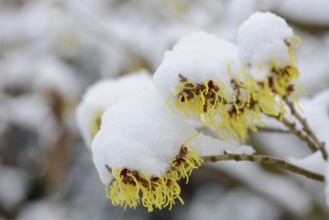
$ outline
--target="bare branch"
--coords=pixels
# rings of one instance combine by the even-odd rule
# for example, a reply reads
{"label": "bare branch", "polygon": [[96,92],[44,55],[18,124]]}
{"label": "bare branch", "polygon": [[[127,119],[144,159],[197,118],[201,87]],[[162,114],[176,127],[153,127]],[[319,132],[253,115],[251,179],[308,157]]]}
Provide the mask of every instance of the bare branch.
{"label": "bare branch", "polygon": [[278,128],[264,127],[259,127],[256,129],[260,132],[269,132],[282,133],[289,134],[289,130],[286,130]]}
{"label": "bare branch", "polygon": [[301,124],[303,128],[303,130],[312,140],[317,147],[321,152],[324,159],[326,160],[328,159],[328,155],[325,149],[325,143],[321,143],[315,135],[312,130],[309,126],[307,122],[296,110],[294,103],[291,102],[287,97],[283,97],[283,99],[287,105],[290,109],[291,113]]}
{"label": "bare branch", "polygon": [[294,165],[284,160],[272,156],[264,155],[250,155],[228,154],[222,154],[224,155],[204,156],[201,158],[205,161],[203,162],[209,162],[230,161],[245,161],[261,163],[267,164],[271,164],[287,170],[294,173],[301,175],[302,175],[311,179],[319,181],[324,182],[324,176],[321,175],[302,168]]}
{"label": "bare branch", "polygon": [[108,172],[112,174],[112,169],[107,165],[105,165],[106,168]]}
{"label": "bare branch", "polygon": [[301,131],[297,129],[296,124],[291,122],[284,118],[285,117],[280,118],[280,116],[276,116],[268,115],[268,116],[276,119],[283,123],[289,130],[292,133],[302,141],[306,143],[308,147],[312,152],[316,152],[318,149],[318,148],[314,143],[308,136],[304,135]]}

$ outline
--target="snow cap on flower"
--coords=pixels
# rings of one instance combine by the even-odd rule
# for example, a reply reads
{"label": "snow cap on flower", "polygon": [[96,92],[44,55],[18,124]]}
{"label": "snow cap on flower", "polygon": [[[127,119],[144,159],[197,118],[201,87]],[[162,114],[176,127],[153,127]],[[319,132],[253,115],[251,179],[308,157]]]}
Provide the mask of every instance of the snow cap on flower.
{"label": "snow cap on flower", "polygon": [[[295,40],[299,43],[299,38],[293,35],[293,31],[288,25],[284,19],[270,12],[257,12],[252,15],[239,27],[238,34],[238,46],[240,59],[243,66],[242,71],[244,78],[244,86],[249,93],[250,101],[250,105],[254,107],[255,111],[262,112],[267,114],[281,117],[285,114],[284,105],[280,98],[291,96],[296,103],[298,98],[306,93],[303,87],[295,80],[299,78],[299,71],[296,65],[297,61],[294,50]],[[277,95],[280,99],[276,99]]]}
{"label": "snow cap on flower", "polygon": [[182,82],[180,75],[184,77],[189,81],[194,83],[203,84],[207,81],[211,80],[214,82],[221,81],[230,90],[230,82],[231,78],[229,74],[229,68],[232,73],[237,73],[239,67],[239,63],[236,46],[229,42],[219,38],[214,35],[203,32],[198,32],[188,35],[183,38],[174,46],[172,50],[166,52],[162,62],[155,73],[154,78],[155,85],[165,99],[172,96],[177,90],[177,85],[181,84]]}
{"label": "snow cap on flower", "polygon": [[140,71],[142,72],[135,73],[116,79],[108,79],[99,81],[90,87],[88,89],[84,95],[81,102],[77,108],[76,113],[76,117],[79,129],[86,145],[86,146],[90,147],[93,138],[98,131],[100,126],[102,113],[104,112],[106,108],[120,101],[125,98],[135,94],[137,94],[151,84],[151,78],[149,74],[144,71]]}
{"label": "snow cap on flower", "polygon": [[[176,181],[182,178],[188,178],[193,169],[201,165],[201,160],[193,149],[189,144],[191,138],[198,134],[193,128],[177,115],[172,113],[154,87],[149,87],[140,94],[128,98],[108,108],[103,114],[101,128],[95,137],[92,144],[93,158],[96,167],[103,183],[106,184],[109,191],[107,195],[114,205],[118,205],[134,208],[138,205],[141,204],[148,208],[148,211],[152,211],[154,207],[161,208],[174,205],[176,198],[182,202],[180,195],[180,188]],[[134,112],[131,112],[132,107]]]}
{"label": "snow cap on flower", "polygon": [[272,65],[273,61],[278,67],[285,67],[291,64],[292,58],[291,50],[293,37],[294,36],[293,31],[288,25],[284,19],[270,12],[256,12],[250,16],[247,20],[243,22],[239,28],[237,40],[238,41],[239,55],[241,63],[250,66],[251,70],[250,72],[255,80],[264,80],[267,76],[268,70],[267,66]]}
{"label": "snow cap on flower", "polygon": [[178,42],[171,51],[166,52],[163,60],[156,72],[153,78],[157,88],[173,110],[177,109],[183,113],[188,118],[197,119],[202,122],[205,126],[213,127],[218,131],[223,128],[232,133],[238,140],[241,136],[244,140],[247,135],[247,130],[251,125],[252,127],[257,116],[246,110],[240,111],[247,100],[246,93],[242,88],[239,88],[239,62],[237,50],[235,45],[213,35],[202,32],[198,32],[185,37]]}

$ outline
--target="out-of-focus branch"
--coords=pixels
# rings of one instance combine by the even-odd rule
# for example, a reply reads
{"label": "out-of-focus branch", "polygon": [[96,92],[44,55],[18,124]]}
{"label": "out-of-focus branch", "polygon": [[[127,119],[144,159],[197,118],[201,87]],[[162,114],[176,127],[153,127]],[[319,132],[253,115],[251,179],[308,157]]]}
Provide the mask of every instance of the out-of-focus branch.
{"label": "out-of-focus branch", "polygon": [[6,219],[13,219],[15,218],[15,214],[11,212],[8,210],[6,210],[0,203],[0,219],[2,219],[2,217]]}
{"label": "out-of-focus branch", "polygon": [[46,172],[44,177],[46,184],[46,190],[50,192],[54,190],[62,183],[64,175],[68,165],[70,157],[71,135],[70,131],[66,126],[64,120],[64,99],[56,91],[50,90],[48,95],[51,101],[52,111],[52,115],[56,121],[59,134],[57,140],[54,142],[46,156],[46,158],[44,161],[44,167],[46,168]]}
{"label": "out-of-focus branch", "polygon": [[305,119],[297,112],[294,104],[286,97],[283,98],[283,99],[290,110],[292,115],[301,123],[303,131],[310,137],[316,146],[321,152],[324,159],[326,160],[328,159],[328,155],[325,149],[325,145],[322,141],[322,144],[315,135]]}
{"label": "out-of-focus branch", "polygon": [[287,170],[297,174],[302,175],[311,179],[319,181],[324,182],[324,176],[321,175],[302,168],[294,165],[284,160],[272,156],[264,155],[254,155],[226,154],[222,154],[224,155],[204,156],[202,158],[205,162],[209,162],[230,161],[245,161],[261,163],[267,164],[271,164]]}

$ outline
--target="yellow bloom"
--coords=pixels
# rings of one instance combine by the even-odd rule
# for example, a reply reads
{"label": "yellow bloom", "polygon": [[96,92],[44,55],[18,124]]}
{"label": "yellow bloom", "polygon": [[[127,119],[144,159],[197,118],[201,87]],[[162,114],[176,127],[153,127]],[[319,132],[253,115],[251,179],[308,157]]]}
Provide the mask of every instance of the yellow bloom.
{"label": "yellow bloom", "polygon": [[[254,110],[270,115],[273,115],[282,117],[286,112],[284,108],[285,104],[284,104],[283,100],[276,97],[277,95],[282,98],[292,96],[295,102],[297,102],[298,96],[302,96],[306,93],[302,85],[294,81],[299,78],[299,71],[297,67],[296,68],[297,59],[295,55],[293,43],[289,40],[285,40],[285,43],[289,49],[289,65],[285,66],[279,66],[273,59],[268,67],[268,77],[261,81],[257,81],[253,79],[245,73],[245,70],[242,70],[243,79],[243,83],[240,82],[239,86],[246,88],[248,92],[248,97],[250,105],[252,105]],[[297,47],[301,40],[296,36],[291,38],[297,40]]]}
{"label": "yellow bloom", "polygon": [[200,84],[188,81],[182,74],[179,75],[181,83],[176,86],[176,92],[173,94],[176,98],[176,103],[175,101],[176,108],[182,112],[188,117],[190,116],[190,113],[196,114],[199,120],[205,125],[215,126],[216,122],[216,115],[226,111],[225,104],[230,102],[230,94],[227,89],[225,84],[219,81],[214,83],[212,80],[206,81],[202,84]]}
{"label": "yellow bloom", "polygon": [[[114,180],[106,186],[106,190],[107,196],[115,206],[119,205],[124,207],[135,208],[141,204],[146,207],[150,213],[155,208],[161,209],[168,206],[170,210],[178,199],[183,205],[184,203],[180,195],[181,189],[177,182],[179,180],[183,178],[187,180],[187,181],[193,170],[201,166],[202,160],[192,148],[184,144],[181,148],[179,153],[174,160],[172,160],[171,165],[166,174],[156,177],[150,177],[142,171],[130,170],[125,168],[117,169],[113,169],[112,173]],[[110,187],[110,193],[108,190]]]}
{"label": "yellow bloom", "polygon": [[[251,101],[250,97],[244,97],[245,90],[246,86],[237,79],[232,78],[231,84],[227,85],[220,81],[216,82],[209,80],[204,82],[204,84],[198,84],[190,81],[182,75],[179,75],[181,83],[176,86],[176,91],[174,95],[176,99],[175,105],[178,110],[184,113],[186,117],[190,117],[191,113],[197,116],[200,122],[201,122],[207,127],[214,127],[218,134],[225,135],[221,138],[227,138],[231,135],[238,141],[245,140],[248,136],[248,129],[256,131],[255,121],[257,120],[261,125],[260,110],[250,105]],[[228,85],[231,89],[228,89]]]}
{"label": "yellow bloom", "polygon": [[94,137],[100,129],[101,123],[101,117],[103,113],[104,112],[100,110],[90,121],[89,132],[91,137]]}
{"label": "yellow bloom", "polygon": [[285,66],[279,66],[276,62],[275,60],[271,60],[268,71],[271,73],[267,79],[268,83],[267,84],[270,88],[270,89],[281,97],[288,96],[293,93],[295,89],[295,84],[294,86],[293,81],[299,78],[300,74],[298,68],[296,67],[297,61],[297,60],[294,49],[294,45],[291,39],[296,39],[297,41],[297,45],[298,47],[300,43],[300,39],[296,36],[295,36],[290,39],[287,39],[284,41],[288,48],[289,52],[289,65]]}

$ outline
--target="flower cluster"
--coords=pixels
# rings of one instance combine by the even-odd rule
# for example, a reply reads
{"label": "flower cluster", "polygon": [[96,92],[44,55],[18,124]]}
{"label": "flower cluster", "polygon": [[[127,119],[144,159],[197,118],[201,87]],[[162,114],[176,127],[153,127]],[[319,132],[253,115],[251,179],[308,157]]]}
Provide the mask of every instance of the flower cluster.
{"label": "flower cluster", "polygon": [[[107,197],[112,200],[113,205],[120,205],[125,207],[135,208],[140,204],[148,208],[148,212],[153,211],[153,207],[160,209],[167,206],[171,209],[177,198],[183,205],[184,203],[180,195],[181,189],[177,182],[179,180],[183,178],[187,180],[187,181],[193,170],[201,165],[202,161],[199,157],[198,154],[189,148],[183,145],[175,159],[171,161],[169,170],[163,176],[149,177],[147,174],[140,171],[131,171],[126,168],[122,168],[117,170],[112,170],[111,172],[114,178],[106,187],[107,193]],[[107,188],[110,187],[112,191],[108,192]]]}
{"label": "flower cluster", "polygon": [[122,99],[123,99],[141,91],[146,87],[151,84],[151,78],[149,74],[144,71],[140,71],[118,79],[112,80],[111,79],[99,81],[90,87],[85,94],[81,102],[77,108],[76,115],[78,126],[83,138],[86,145],[89,148],[95,135],[96,135],[100,128],[101,122],[101,117],[106,108],[113,105]]}
{"label": "flower cluster", "polygon": [[251,99],[255,100],[263,113],[272,115],[285,114],[282,102],[276,96],[283,98],[291,96],[297,102],[297,97],[305,94],[303,87],[295,81],[299,78],[299,71],[296,65],[297,61],[294,50],[295,45],[294,40],[297,41],[296,46],[300,45],[300,39],[294,35],[292,30],[287,24],[285,20],[271,13],[255,13],[240,26],[238,33],[238,38],[239,56],[243,66],[241,71],[244,79],[244,85],[251,95]]}
{"label": "flower cluster", "polygon": [[[186,122],[182,117],[173,114],[167,107],[165,102],[150,82],[149,78],[142,74],[128,76],[120,80],[108,80],[97,83],[89,89],[77,111],[81,132],[90,131],[86,137],[92,139],[91,151],[95,166],[103,183],[106,187],[106,194],[115,206],[119,205],[125,207],[135,208],[139,205],[144,205],[149,212],[156,208],[161,209],[165,207],[171,208],[177,200],[183,203],[180,193],[181,189],[178,183],[179,179],[185,179],[187,183],[193,170],[199,167],[202,162],[199,152],[204,155],[221,154],[225,152],[244,153],[254,153],[253,148],[246,146],[239,147],[204,135],[195,131],[194,127]],[[130,96],[124,98],[119,86],[125,87],[130,83],[139,83],[129,88]],[[104,111],[95,111],[106,108]],[[117,100],[120,95],[121,101]],[[131,111],[133,106],[133,115]]]}
{"label": "flower cluster", "polygon": [[214,128],[220,139],[234,137],[238,142],[247,139],[249,130],[256,132],[258,126],[262,126],[262,114],[281,116],[285,114],[283,99],[292,96],[296,99],[296,80],[299,76],[294,53],[293,32],[283,19],[271,13],[255,13],[240,26],[238,33],[238,45],[234,44],[210,34],[200,32],[188,35],[177,43],[171,51],[166,52],[164,59],[154,75],[152,83],[148,77],[141,75],[123,80],[102,82],[89,89],[77,111],[79,126],[87,144],[91,144],[93,160],[101,180],[106,186],[106,194],[113,204],[133,208],[143,204],[150,212],[155,208],[171,207],[178,200],[183,203],[180,193],[181,189],[178,182],[181,178],[187,181],[193,170],[201,166],[203,161],[200,155],[219,154],[226,152],[233,152],[237,154],[250,154],[254,152],[252,148],[245,146],[238,148],[222,141],[198,133],[188,119],[199,121],[206,127]]}
{"label": "flower cluster", "polygon": [[154,76],[155,83],[170,107],[174,110],[176,109],[183,113],[186,117],[199,120],[205,126],[214,128],[222,139],[232,136],[238,141],[244,141],[248,136],[248,130],[257,131],[256,121],[259,127],[263,125],[261,114],[266,114],[281,117],[285,114],[283,99],[290,96],[297,100],[296,94],[301,95],[303,90],[297,89],[295,80],[300,76],[296,64],[293,39],[297,39],[293,34],[292,30],[283,19],[271,13],[255,13],[240,26],[238,34],[238,42],[237,46],[213,35],[202,33],[197,33],[189,35],[176,44],[172,50],[166,53],[163,61],[157,70]]}
{"label": "flower cluster", "polygon": [[[174,203],[178,200],[183,202],[180,196],[181,189],[177,182],[179,179],[187,179],[194,169],[198,168],[201,164],[202,160],[199,155],[190,144],[200,134],[194,130],[194,128],[177,115],[173,115],[154,87],[148,87],[146,90],[137,95],[129,97],[107,109],[102,116],[102,121],[101,128],[94,138],[92,145],[93,159],[101,179],[106,186],[107,193],[107,197],[111,200],[113,205],[118,205],[133,208],[141,204],[151,211],[155,208],[161,209],[165,207],[171,208]],[[134,113],[131,115],[131,106],[134,106]],[[166,137],[162,137],[165,133]]]}

